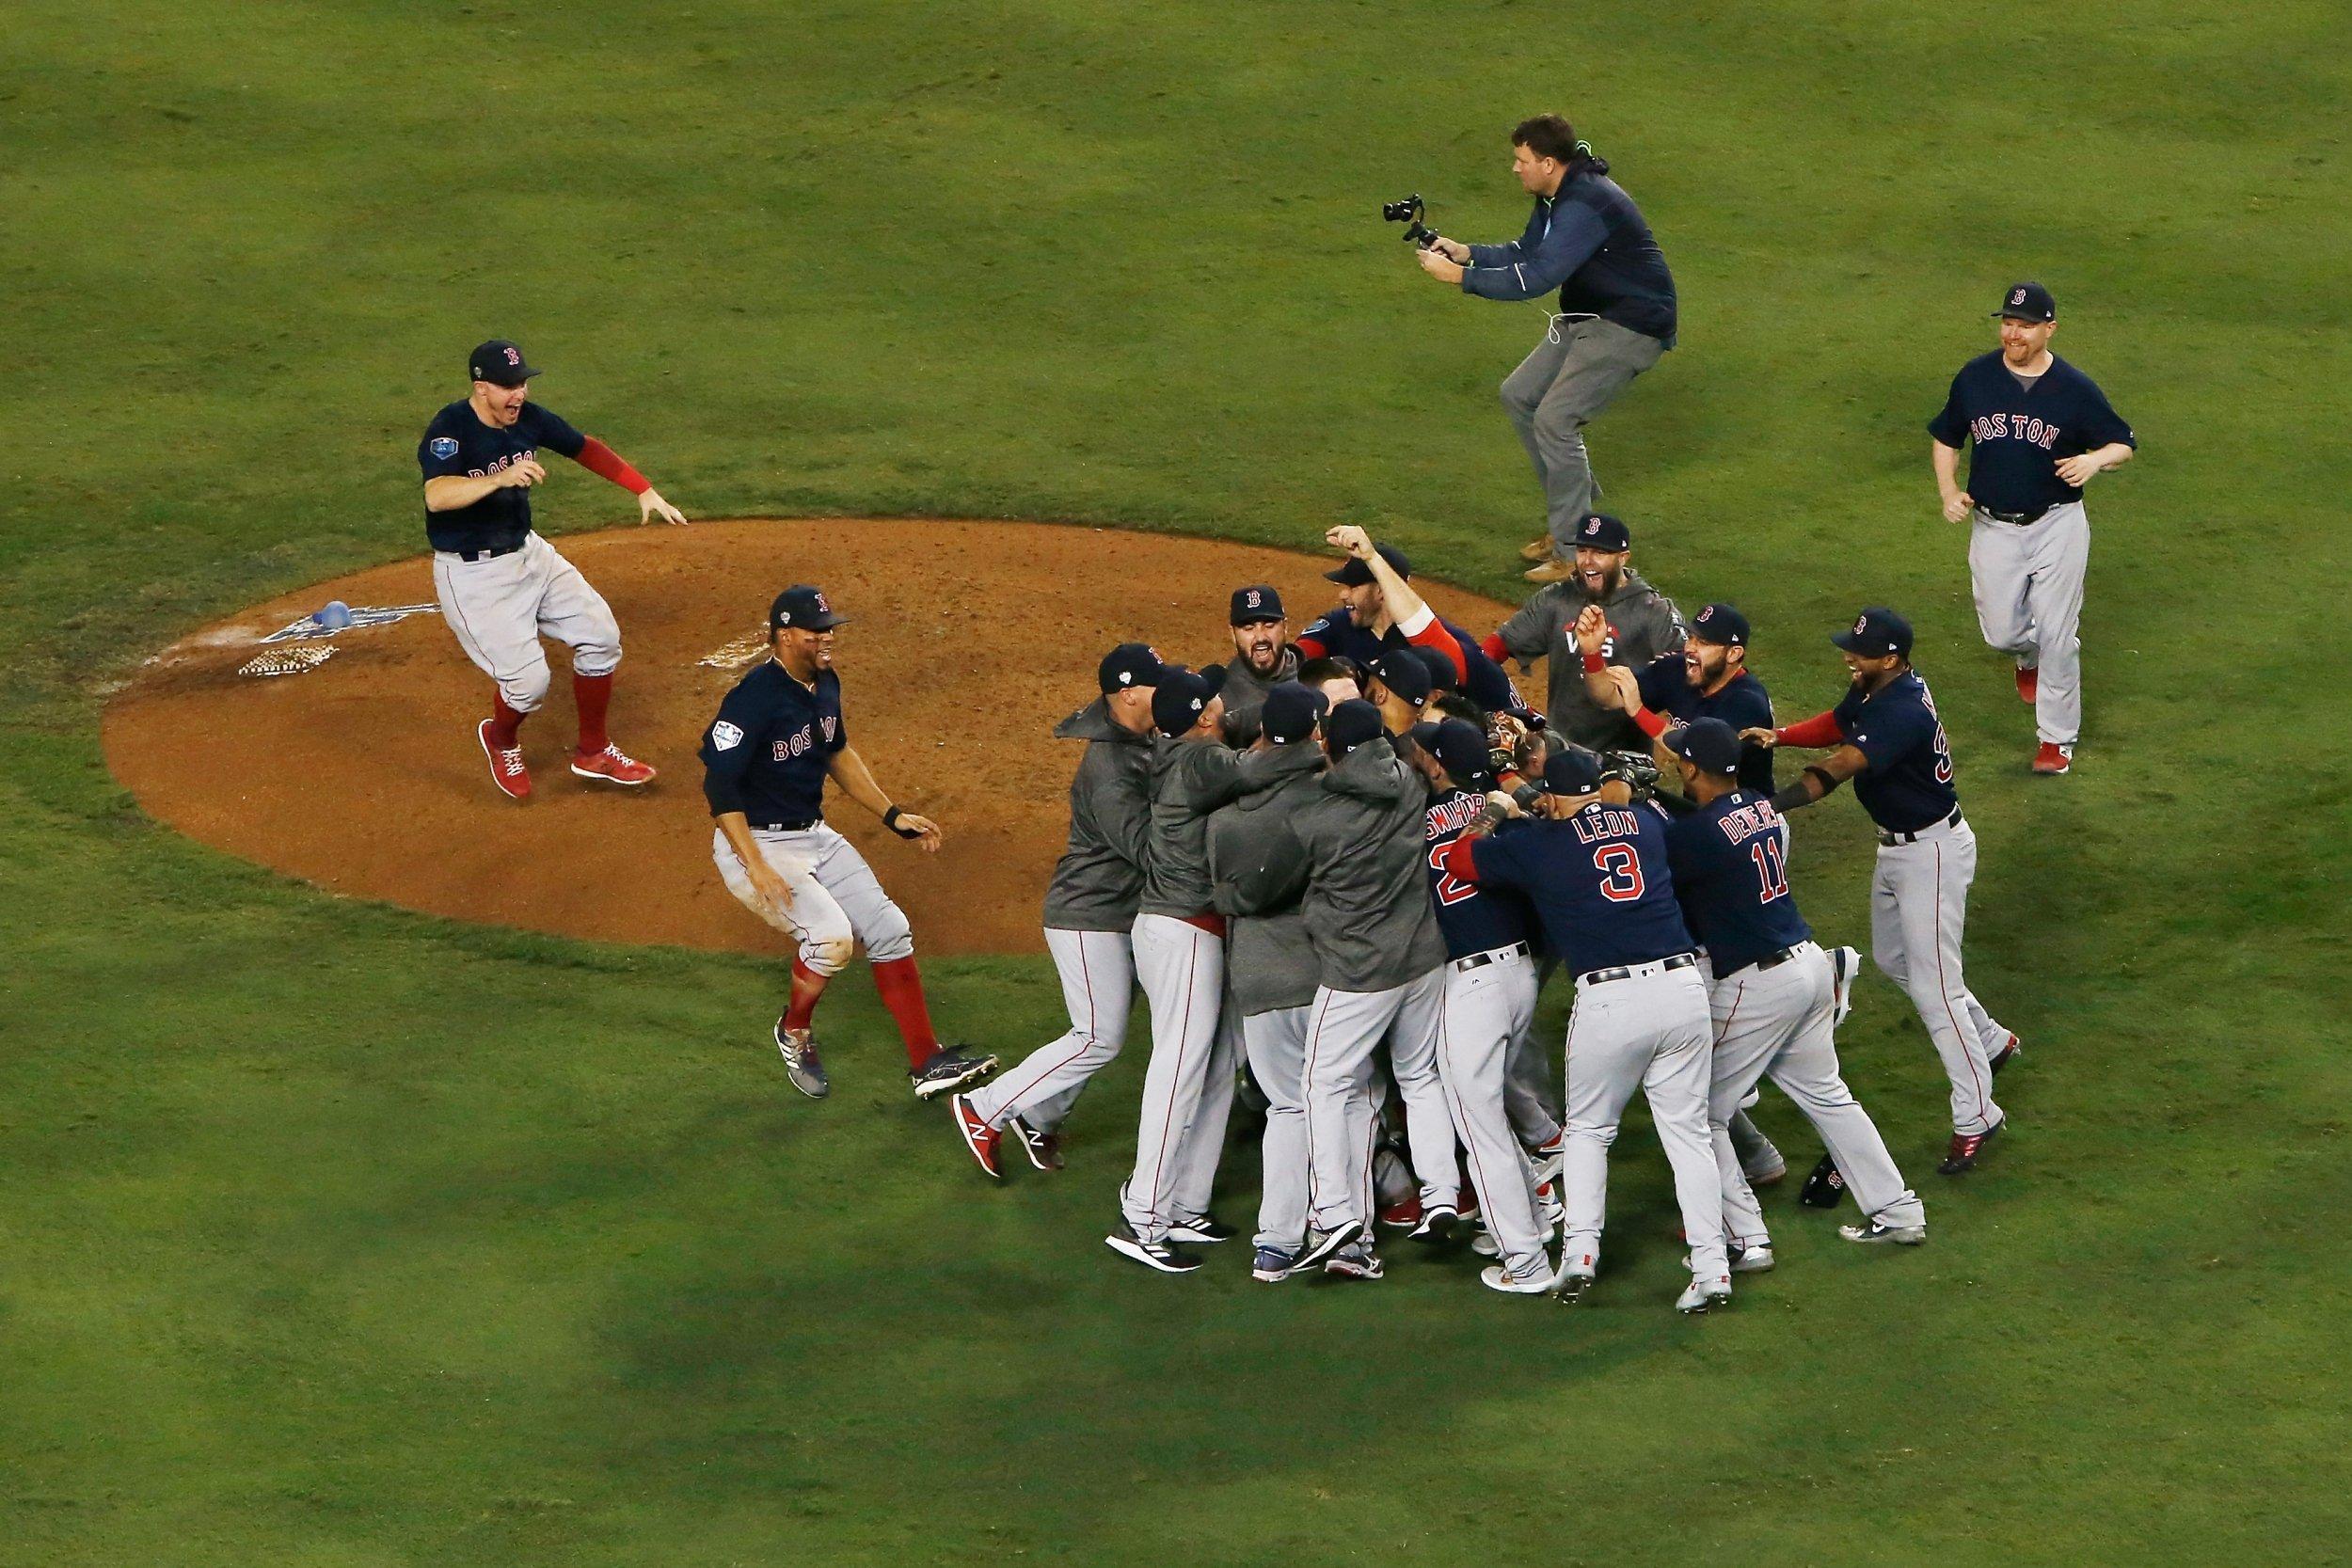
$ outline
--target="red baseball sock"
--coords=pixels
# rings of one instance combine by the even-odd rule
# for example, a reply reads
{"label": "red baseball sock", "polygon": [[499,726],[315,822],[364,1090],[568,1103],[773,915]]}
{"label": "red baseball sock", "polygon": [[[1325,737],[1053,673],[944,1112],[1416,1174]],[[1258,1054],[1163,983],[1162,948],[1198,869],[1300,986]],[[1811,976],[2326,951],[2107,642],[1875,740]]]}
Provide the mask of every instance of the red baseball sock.
{"label": "red baseball sock", "polygon": [[494,709],[490,723],[490,739],[493,746],[502,750],[512,749],[518,744],[518,729],[528,714],[511,708],[504,701],[502,695],[494,693]]}
{"label": "red baseball sock", "polygon": [[919,1068],[940,1047],[933,1032],[915,959],[909,958],[870,964],[876,988],[885,1006],[891,1011],[901,1034],[912,1068]]}
{"label": "red baseball sock", "polygon": [[573,681],[579,721],[579,752],[589,754],[603,751],[609,743],[606,722],[613,676],[610,672],[599,675],[574,674]]}
{"label": "red baseball sock", "polygon": [[805,1030],[811,1026],[814,1010],[829,979],[807,968],[796,958],[791,966],[792,979],[790,998],[785,1017],[785,1028],[791,1030]]}

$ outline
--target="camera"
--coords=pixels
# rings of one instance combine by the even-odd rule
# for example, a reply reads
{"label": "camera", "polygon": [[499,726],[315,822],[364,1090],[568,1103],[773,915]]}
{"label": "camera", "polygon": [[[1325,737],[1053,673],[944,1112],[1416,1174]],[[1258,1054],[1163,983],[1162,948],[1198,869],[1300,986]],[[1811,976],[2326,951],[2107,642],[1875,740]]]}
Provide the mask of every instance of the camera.
{"label": "camera", "polygon": [[1425,249],[1430,248],[1439,236],[1423,222],[1425,211],[1422,197],[1417,192],[1401,200],[1382,204],[1382,214],[1385,221],[1409,225],[1402,238]]}

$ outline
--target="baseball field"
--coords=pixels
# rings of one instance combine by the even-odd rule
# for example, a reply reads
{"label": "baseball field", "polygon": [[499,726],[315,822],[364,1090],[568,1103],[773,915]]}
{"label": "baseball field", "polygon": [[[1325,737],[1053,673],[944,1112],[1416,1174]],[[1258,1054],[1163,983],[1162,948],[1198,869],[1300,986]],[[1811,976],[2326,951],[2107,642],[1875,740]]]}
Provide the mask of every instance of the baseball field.
{"label": "baseball field", "polygon": [[[20,0],[0,48],[0,1564],[499,1565],[960,1562],[2321,1562],[2350,1539],[2352,1044],[2343,622],[2352,25],[2338,4],[2115,3],[1984,13],[1895,5],[1263,5],[303,4]],[[1446,233],[1502,240],[1525,221],[1506,130],[1548,108],[1570,114],[1657,227],[1682,292],[1681,344],[1594,428],[1594,456],[1644,572],[1685,606],[1736,599],[1785,718],[1826,707],[1844,682],[1827,634],[1872,601],[1910,614],[1983,850],[1969,921],[1969,980],[2028,1049],[2000,1086],[2013,1129],[1981,1171],[1939,1179],[1946,1089],[1907,1001],[1873,974],[1839,1040],[1848,1071],[1931,1211],[1924,1248],[1852,1249],[1785,1186],[1766,1198],[1783,1262],[1703,1320],[1666,1309],[1680,1271],[1665,1165],[1638,1113],[1616,1146],[1607,1289],[1576,1309],[1480,1291],[1465,1260],[1400,1255],[1376,1286],[1252,1285],[1238,1257],[1172,1279],[1122,1264],[1101,1244],[1133,1144],[1144,1031],[1073,1117],[1066,1171],[987,1184],[936,1107],[911,1099],[889,1019],[855,972],[825,1002],[831,1100],[794,1095],[766,1035],[784,988],[780,954],[548,934],[624,929],[641,879],[603,856],[561,890],[600,919],[508,928],[344,895],[174,832],[110,768],[101,728],[151,655],[246,608],[422,554],[415,444],[476,341],[516,338],[549,371],[533,393],[624,451],[693,517],[1041,519],[1105,529],[1075,623],[1073,578],[891,531],[857,564],[914,605],[845,628],[839,660],[857,733],[898,740],[890,782],[956,832],[969,771],[926,776],[916,725],[1007,732],[1057,626],[1161,623],[1187,592],[1113,530],[1311,551],[1327,524],[1359,522],[1462,591],[1511,602],[1539,498],[1494,393],[1543,318],[1432,286],[1377,209],[1417,189]],[[2065,779],[2030,776],[2031,722],[1971,615],[1963,532],[1938,515],[1923,429],[2002,286],[2031,276],[2061,300],[2060,352],[2093,373],[2138,432],[2138,461],[2095,483],[2082,752]],[[1064,1026],[1051,965],[924,936],[915,935],[943,1033],[1012,1058]],[[1845,795],[1802,820],[1796,892],[1823,939],[1864,943],[1872,837]],[[478,762],[467,707],[432,725],[332,715],[388,776]],[[628,499],[561,464],[537,514],[557,539],[629,521]],[[496,866],[489,802],[401,822],[407,853]],[[373,792],[278,788],[289,837],[374,824]],[[675,573],[675,600],[750,628],[780,581]],[[707,714],[662,712],[652,665],[621,669],[616,732],[683,736]],[[691,752],[669,742],[652,792],[594,807],[700,817]],[[1020,734],[1037,774],[990,774],[1052,814],[1073,762]],[[1797,1163],[1819,1140],[1771,1093],[1756,1117]],[[1221,1209],[1253,1204],[1255,1156],[1231,1156]],[[189,724],[172,740],[202,772],[216,736]],[[1218,656],[1214,614],[1171,657]],[[549,788],[532,831],[582,797]]]}

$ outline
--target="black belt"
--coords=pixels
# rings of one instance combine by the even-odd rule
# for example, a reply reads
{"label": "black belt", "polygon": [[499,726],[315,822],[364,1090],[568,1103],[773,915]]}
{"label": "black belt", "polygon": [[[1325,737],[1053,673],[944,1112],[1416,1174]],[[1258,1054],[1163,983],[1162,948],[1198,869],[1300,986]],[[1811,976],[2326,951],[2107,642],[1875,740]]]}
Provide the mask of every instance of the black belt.
{"label": "black belt", "polygon": [[[1584,973],[1577,976],[1576,983],[1581,986],[1608,983],[1631,977],[1635,969],[1649,967],[1645,965],[1617,966]],[[1661,972],[1694,968],[1699,961],[1696,953],[1685,952],[1659,960]]]}
{"label": "black belt", "polygon": [[2051,504],[2036,510],[2024,512],[2006,512],[1980,506],[1976,509],[1990,519],[2014,526],[2026,526],[2039,520],[2066,502]]}
{"label": "black belt", "polygon": [[460,562],[485,562],[515,553],[524,547],[523,541],[511,546],[501,547],[487,547],[478,550],[446,552],[455,555]]}
{"label": "black belt", "polygon": [[1963,815],[1960,807],[1956,805],[1948,816],[1938,823],[1933,823],[1919,831],[1908,832],[1894,832],[1882,830],[1878,835],[1880,844],[1883,847],[1913,844],[1934,826],[1956,827],[1963,825]]}
{"label": "black belt", "polygon": [[1505,947],[1470,955],[1452,961],[1451,967],[1456,972],[1468,972],[1511,958],[1527,956],[1530,952],[1529,943],[1523,941]]}
{"label": "black belt", "polygon": [[748,824],[756,831],[767,832],[802,832],[811,830],[824,821],[820,815],[803,819],[784,820]]}
{"label": "black belt", "polygon": [[1801,949],[1804,944],[1801,943],[1787,947],[1767,955],[1750,964],[1729,973],[1736,974],[1745,973],[1749,968],[1760,972],[1777,967],[1800,956]]}

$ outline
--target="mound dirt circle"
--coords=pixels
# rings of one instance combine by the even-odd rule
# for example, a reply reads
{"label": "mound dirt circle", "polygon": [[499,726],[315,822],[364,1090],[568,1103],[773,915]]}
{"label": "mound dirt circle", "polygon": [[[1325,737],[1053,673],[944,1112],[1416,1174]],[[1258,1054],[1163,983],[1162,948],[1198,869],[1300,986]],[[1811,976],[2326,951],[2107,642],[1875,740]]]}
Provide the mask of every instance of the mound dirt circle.
{"label": "mound dirt circle", "polygon": [[[606,941],[779,953],[785,942],[738,905],[717,879],[695,747],[718,703],[754,656],[769,598],[789,581],[817,581],[851,620],[837,644],[849,736],[897,799],[941,820],[947,838],[936,857],[913,852],[858,808],[829,794],[829,819],[861,847],[913,921],[921,952],[1040,952],[1039,906],[1066,830],[1066,791],[1079,747],[1051,738],[1052,724],[1092,696],[1100,654],[1120,640],[1152,641],[1168,657],[1204,663],[1231,657],[1225,624],[1230,590],[1255,581],[1279,586],[1298,627],[1331,602],[1326,558],[1187,537],[1011,521],[739,520],[567,536],[557,544],[615,609],[626,644],[611,716],[613,738],[661,774],[634,791],[574,778],[565,766],[574,733],[566,649],[548,647],[557,676],[548,705],[522,731],[536,793],[519,805],[494,790],[474,733],[491,690],[435,612],[340,631],[324,664],[275,679],[238,674],[267,636],[336,599],[357,610],[432,603],[429,557],[386,564],[283,595],[188,637],[151,660],[105,709],[103,744],[112,770],[148,813],[199,841],[336,891],[451,917]],[[1494,625],[1506,608],[1438,583],[1428,586],[1439,611],[1475,629]]]}

